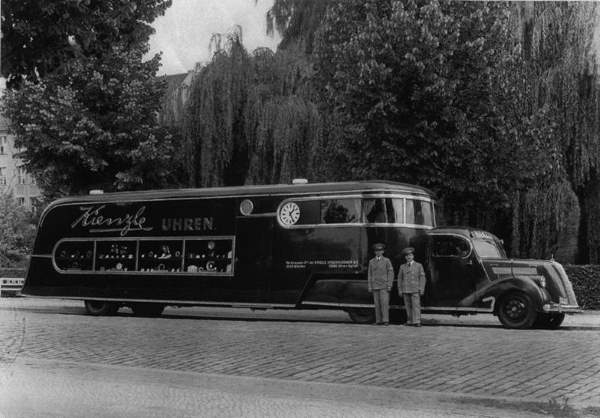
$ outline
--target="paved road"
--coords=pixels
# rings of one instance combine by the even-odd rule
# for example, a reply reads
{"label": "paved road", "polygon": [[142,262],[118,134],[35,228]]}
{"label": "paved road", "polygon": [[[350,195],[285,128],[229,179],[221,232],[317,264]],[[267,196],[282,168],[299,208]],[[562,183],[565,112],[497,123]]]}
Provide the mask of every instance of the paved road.
{"label": "paved road", "polygon": [[[381,327],[351,324],[344,313],[323,311],[308,312],[284,311],[251,312],[246,310],[190,308],[166,310],[162,318],[135,318],[124,309],[117,317],[93,317],[84,315],[80,302],[16,298],[0,300],[0,365],[4,372],[0,375],[3,391],[36,379],[42,387],[52,388],[57,383],[39,378],[54,370],[57,381],[77,381],[85,367],[113,379],[125,376],[140,385],[145,379],[128,376],[126,370],[137,370],[136,374],[168,371],[182,381],[180,388],[190,384],[211,394],[207,376],[236,379],[222,384],[224,388],[235,387],[247,395],[246,404],[257,406],[260,385],[285,392],[274,399],[283,402],[279,407],[307,416],[322,408],[322,401],[339,412],[345,411],[346,401],[362,399],[362,407],[382,417],[397,410],[394,403],[373,405],[369,397],[392,399],[391,393],[402,401],[429,399],[438,402],[432,411],[441,411],[442,397],[455,397],[463,407],[458,414],[481,405],[503,411],[501,416],[544,413],[600,416],[600,314],[568,317],[563,328],[557,331],[533,330],[518,331],[502,329],[493,317],[484,315],[465,319],[439,316],[425,316],[425,326],[419,329],[400,326]],[[301,409],[306,403],[284,396],[295,391],[308,394],[315,409]],[[354,416],[365,416],[354,405]],[[15,401],[15,391],[3,395]],[[154,393],[146,383],[146,395]],[[196,382],[203,375],[204,383]],[[342,403],[330,404],[340,398]]]}

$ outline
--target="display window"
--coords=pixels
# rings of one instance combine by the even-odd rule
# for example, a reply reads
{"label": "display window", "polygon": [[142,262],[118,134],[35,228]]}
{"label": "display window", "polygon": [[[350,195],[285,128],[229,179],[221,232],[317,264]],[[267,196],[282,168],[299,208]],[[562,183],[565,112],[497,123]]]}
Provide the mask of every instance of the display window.
{"label": "display window", "polygon": [[93,256],[94,242],[68,241],[63,241],[56,248],[54,258],[57,269],[65,271],[91,271],[93,268]]}
{"label": "display window", "polygon": [[234,262],[234,237],[214,237],[159,238],[119,239],[100,239],[94,240],[68,239],[60,241],[55,247],[53,259],[56,270],[62,273],[76,273],[165,274],[196,274],[233,276]]}
{"label": "display window", "polygon": [[96,245],[95,270],[100,271],[135,271],[136,267],[136,261],[137,243],[134,241],[127,241],[123,242],[117,241],[97,241]]}
{"label": "display window", "polygon": [[140,241],[139,248],[139,261],[138,270],[142,272],[168,272],[175,273],[182,272],[182,262],[183,240],[149,240],[147,241]]}
{"label": "display window", "polygon": [[209,238],[207,239],[193,239],[195,240],[186,239],[186,248],[185,271],[191,273],[199,271],[213,273],[228,273],[232,272],[233,262],[233,239],[217,239]]}

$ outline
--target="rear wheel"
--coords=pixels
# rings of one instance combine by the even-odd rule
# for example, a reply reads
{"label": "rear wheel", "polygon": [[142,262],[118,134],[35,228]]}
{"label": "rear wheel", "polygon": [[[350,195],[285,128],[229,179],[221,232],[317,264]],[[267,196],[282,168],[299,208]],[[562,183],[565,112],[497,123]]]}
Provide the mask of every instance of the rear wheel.
{"label": "rear wheel", "polygon": [[515,291],[509,293],[502,298],[498,310],[498,316],[501,323],[507,328],[520,329],[531,328],[535,322],[537,317],[537,313],[530,296],[523,292],[519,291]]}
{"label": "rear wheel", "polygon": [[357,308],[353,309],[350,309],[347,311],[352,321],[359,324],[372,324],[375,320],[375,314],[374,309],[366,308]]}
{"label": "rear wheel", "polygon": [[565,318],[565,313],[542,313],[544,314],[539,314],[535,324],[536,327],[544,329],[556,329],[560,327]]}
{"label": "rear wheel", "polygon": [[150,317],[157,317],[161,315],[166,305],[154,303],[137,303],[131,306],[133,312],[135,316]]}
{"label": "rear wheel", "polygon": [[86,300],[84,301],[86,312],[89,314],[95,316],[100,316],[113,315],[118,311],[119,305],[114,302],[95,300]]}

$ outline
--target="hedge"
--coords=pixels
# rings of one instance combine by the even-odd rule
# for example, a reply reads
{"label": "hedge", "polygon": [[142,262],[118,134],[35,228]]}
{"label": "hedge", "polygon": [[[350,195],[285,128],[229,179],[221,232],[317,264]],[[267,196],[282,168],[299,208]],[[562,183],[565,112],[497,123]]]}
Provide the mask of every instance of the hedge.
{"label": "hedge", "polygon": [[564,267],[572,283],[580,308],[587,309],[600,310],[600,265],[565,265]]}
{"label": "hedge", "polygon": [[[579,305],[584,309],[600,310],[600,265],[565,265],[564,267],[572,283]],[[25,277],[26,270],[18,268],[0,268],[0,277]]]}

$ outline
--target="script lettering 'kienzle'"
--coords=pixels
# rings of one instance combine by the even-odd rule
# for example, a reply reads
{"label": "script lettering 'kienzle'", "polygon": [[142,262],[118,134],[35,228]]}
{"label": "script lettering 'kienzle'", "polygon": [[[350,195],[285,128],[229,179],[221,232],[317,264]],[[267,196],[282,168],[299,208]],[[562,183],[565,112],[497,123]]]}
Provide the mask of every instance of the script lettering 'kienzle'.
{"label": "script lettering 'kienzle'", "polygon": [[[71,229],[79,226],[86,227],[90,227],[90,232],[120,232],[120,236],[124,236],[131,231],[151,231],[153,227],[144,227],[146,219],[143,215],[146,208],[145,206],[140,207],[135,214],[126,213],[122,216],[118,217],[107,217],[102,215],[101,212],[107,205],[102,205],[97,207],[91,206],[84,206],[79,208],[84,213],[71,224]],[[115,226],[118,228],[110,228]]]}

